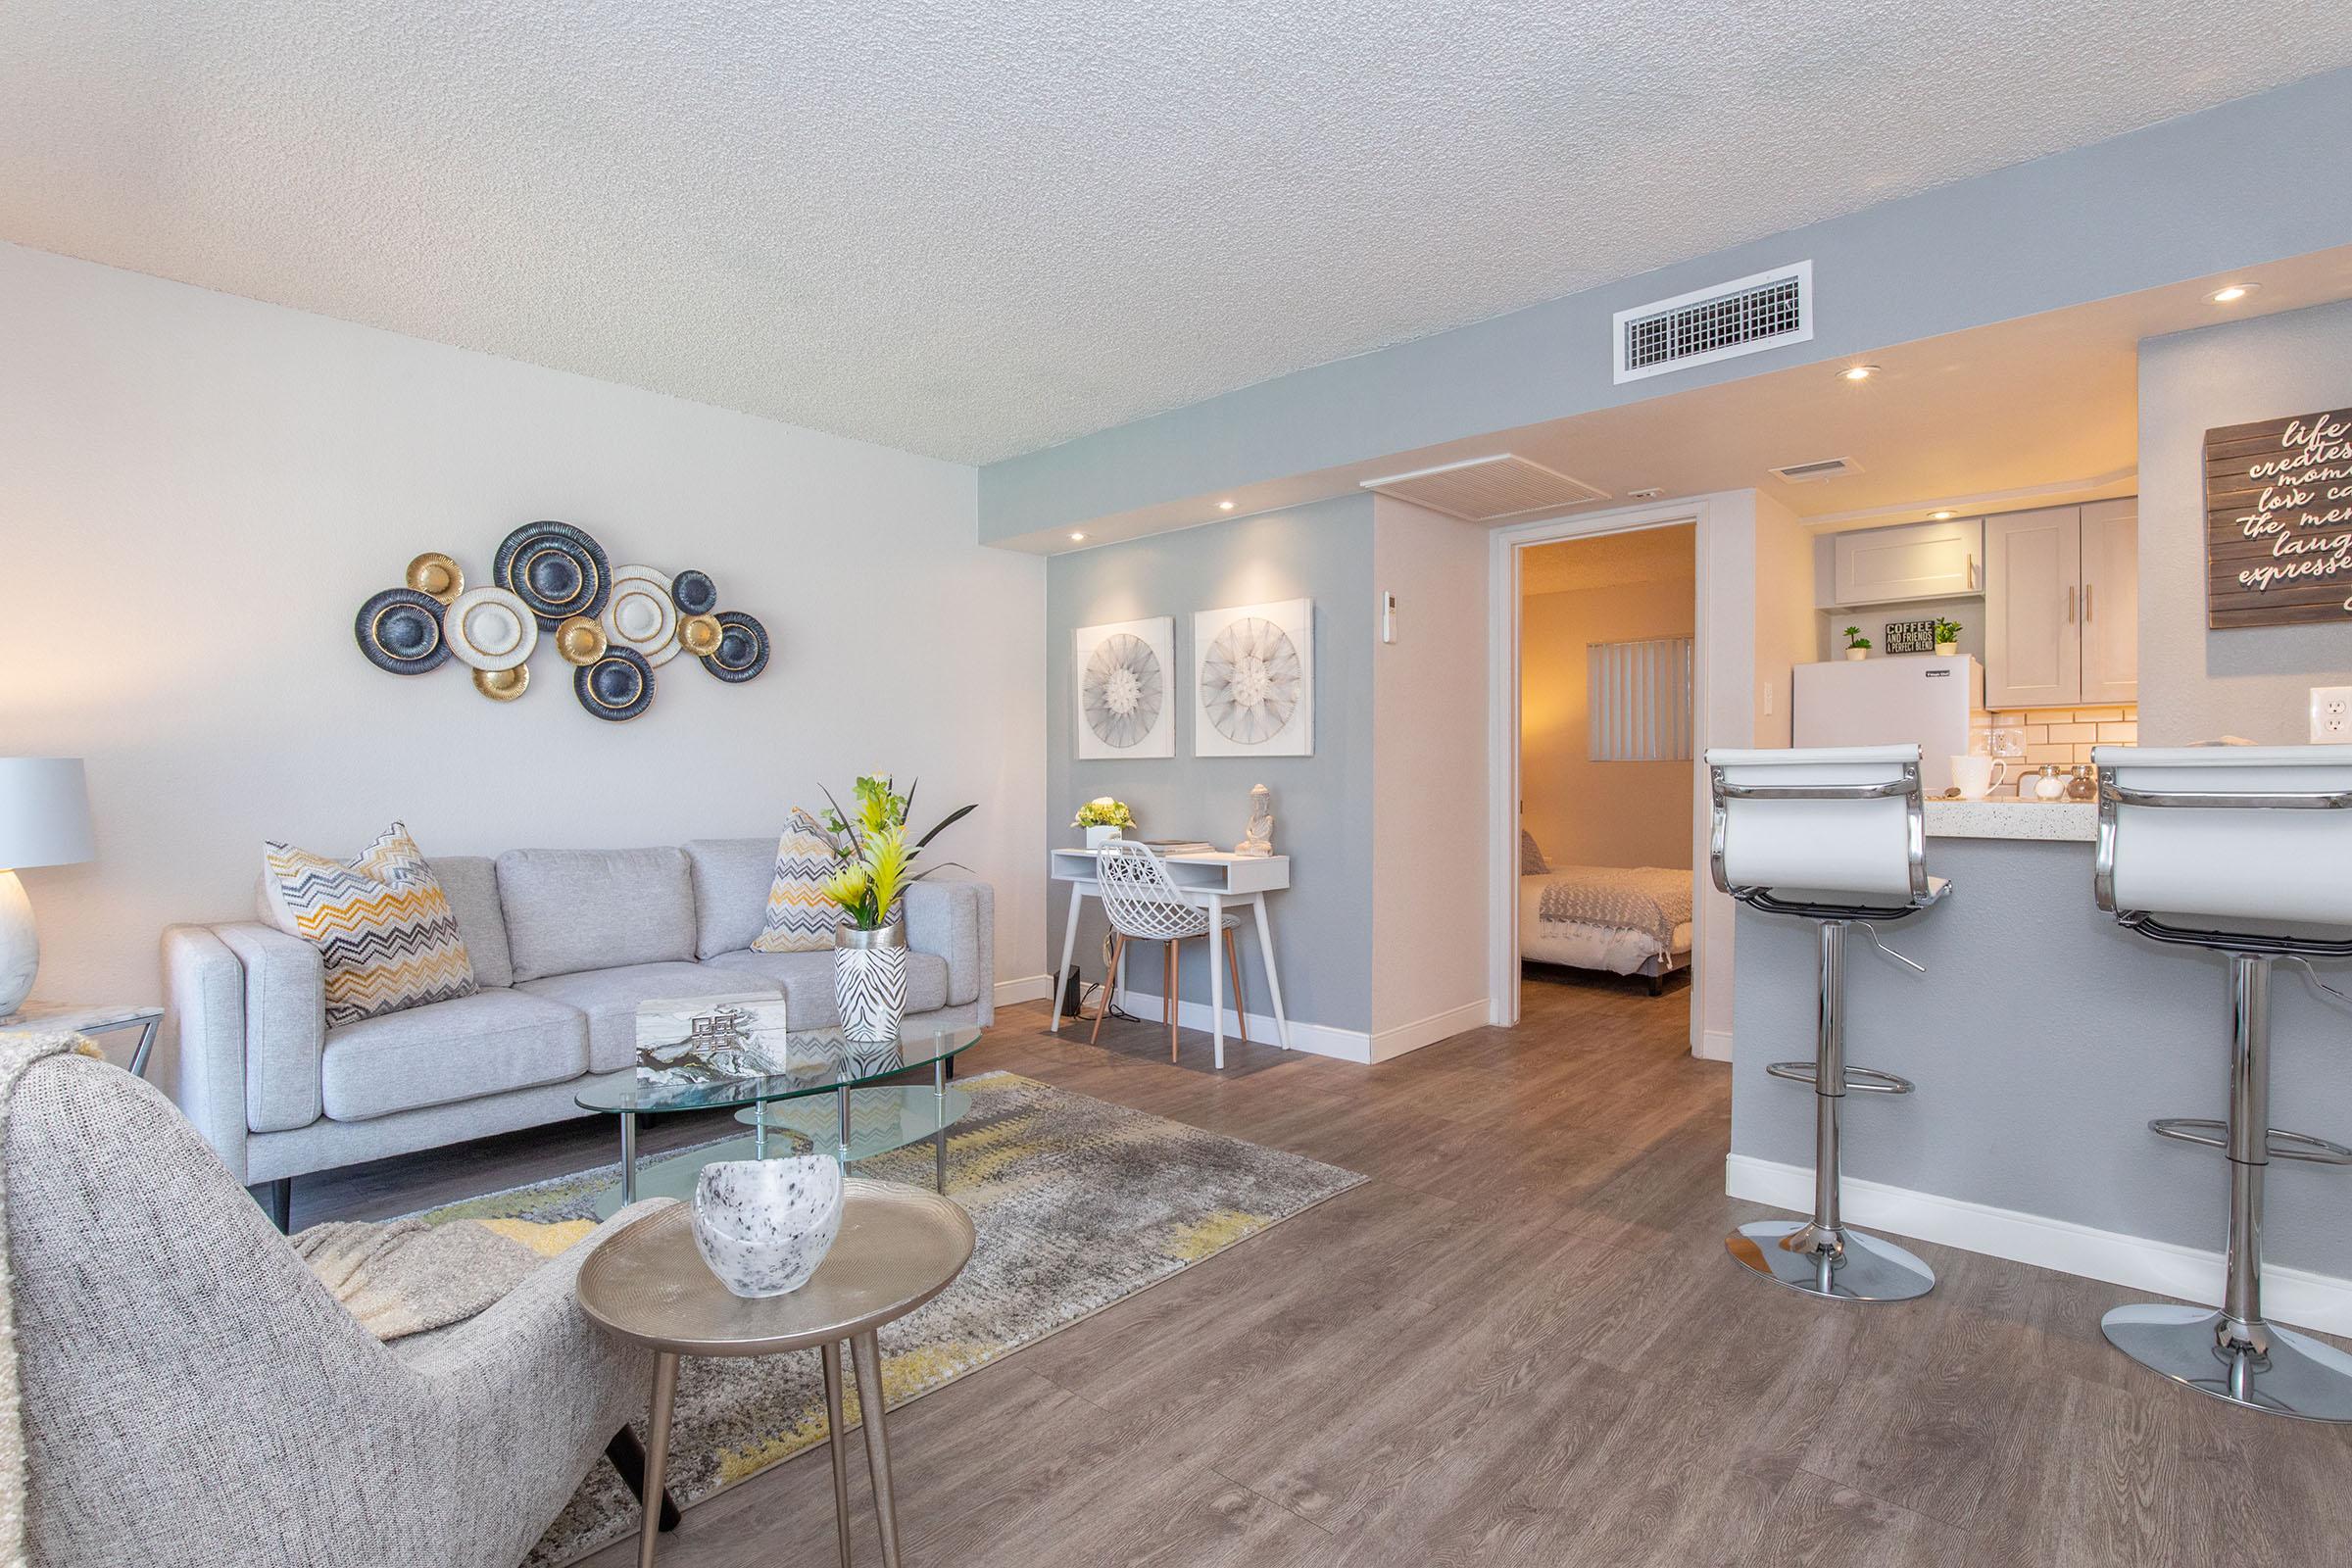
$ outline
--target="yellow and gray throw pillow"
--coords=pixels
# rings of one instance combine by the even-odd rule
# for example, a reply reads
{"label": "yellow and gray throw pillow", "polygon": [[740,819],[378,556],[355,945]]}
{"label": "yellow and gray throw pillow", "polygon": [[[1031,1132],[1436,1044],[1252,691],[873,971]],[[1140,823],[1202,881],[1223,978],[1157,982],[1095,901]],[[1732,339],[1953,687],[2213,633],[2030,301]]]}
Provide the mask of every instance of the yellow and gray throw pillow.
{"label": "yellow and gray throw pillow", "polygon": [[822,886],[838,867],[830,841],[810,814],[800,808],[793,809],[777,847],[775,869],[761,931],[752,944],[754,952],[788,953],[831,950],[842,917],[840,907],[825,896]]}
{"label": "yellow and gray throw pillow", "polygon": [[324,959],[325,1022],[336,1027],[420,1004],[472,996],[477,989],[468,955],[445,893],[404,825],[396,822],[348,863],[274,841],[265,843],[265,886],[270,910],[279,928],[314,945]]}

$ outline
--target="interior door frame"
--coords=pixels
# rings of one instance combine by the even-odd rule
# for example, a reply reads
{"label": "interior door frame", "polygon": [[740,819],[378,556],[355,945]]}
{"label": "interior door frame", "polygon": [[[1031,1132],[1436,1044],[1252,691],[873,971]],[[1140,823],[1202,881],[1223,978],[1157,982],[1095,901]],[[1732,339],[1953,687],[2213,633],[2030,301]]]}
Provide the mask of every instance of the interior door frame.
{"label": "interior door frame", "polygon": [[[1515,1026],[1521,1014],[1518,911],[1521,735],[1522,552],[1529,548],[1568,540],[1680,525],[1694,525],[1693,753],[1702,756],[1708,744],[1710,626],[1709,499],[1700,498],[1510,524],[1490,534],[1490,663],[1489,1023],[1499,1027]],[[1699,1054],[1700,1013],[1696,993],[1704,943],[1704,899],[1693,902],[1693,1054]]]}

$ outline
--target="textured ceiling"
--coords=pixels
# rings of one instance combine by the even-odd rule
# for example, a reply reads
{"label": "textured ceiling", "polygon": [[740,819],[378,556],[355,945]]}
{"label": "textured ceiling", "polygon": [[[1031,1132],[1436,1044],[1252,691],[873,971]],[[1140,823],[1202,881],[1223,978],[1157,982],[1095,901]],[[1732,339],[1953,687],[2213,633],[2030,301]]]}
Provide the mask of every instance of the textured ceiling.
{"label": "textured ceiling", "polygon": [[1774,6],[1674,0],[1169,0],[1156,6],[949,0],[883,8],[785,0],[594,0],[499,6],[372,0],[9,0],[0,24],[0,238],[965,462],[984,462],[2172,117],[2352,62],[2352,7],[2330,0],[2222,8],[2208,0],[1804,0]]}
{"label": "textured ceiling", "polygon": [[1647,528],[1558,542],[1527,548],[1520,555],[1522,597],[1665,581],[1688,581],[1696,577],[1695,527],[1684,525]]}

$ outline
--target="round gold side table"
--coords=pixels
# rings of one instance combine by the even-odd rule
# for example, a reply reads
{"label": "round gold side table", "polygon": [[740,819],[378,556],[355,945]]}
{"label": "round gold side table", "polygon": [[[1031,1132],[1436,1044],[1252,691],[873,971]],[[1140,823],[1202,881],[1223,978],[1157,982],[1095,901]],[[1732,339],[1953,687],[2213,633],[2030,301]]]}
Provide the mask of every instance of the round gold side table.
{"label": "round gold side table", "polygon": [[656,1351],[639,1558],[641,1568],[654,1563],[680,1356],[760,1356],[817,1347],[822,1360],[840,1564],[851,1565],[843,1413],[842,1342],[851,1346],[861,1401],[861,1424],[886,1566],[899,1568],[899,1550],[876,1330],[937,1297],[962,1270],[975,1245],[971,1220],[955,1201],[918,1188],[853,1178],[845,1182],[845,1206],[837,1239],[815,1274],[801,1289],[779,1298],[750,1298],[733,1296],[713,1276],[696,1250],[688,1205],[666,1206],[603,1243],[579,1269],[576,1294],[583,1312],[606,1330]]}

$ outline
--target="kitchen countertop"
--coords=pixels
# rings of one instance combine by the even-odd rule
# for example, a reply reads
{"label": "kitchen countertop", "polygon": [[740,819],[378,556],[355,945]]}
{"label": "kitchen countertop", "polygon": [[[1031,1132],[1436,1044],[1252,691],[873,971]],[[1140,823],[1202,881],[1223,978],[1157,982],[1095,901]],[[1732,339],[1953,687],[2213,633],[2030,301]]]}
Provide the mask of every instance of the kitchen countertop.
{"label": "kitchen countertop", "polygon": [[2050,841],[2090,843],[2096,838],[2097,806],[2091,802],[2064,801],[2056,802],[2025,801],[2014,798],[1990,798],[1979,800],[1930,799],[1925,804],[1926,832],[1929,837]]}

